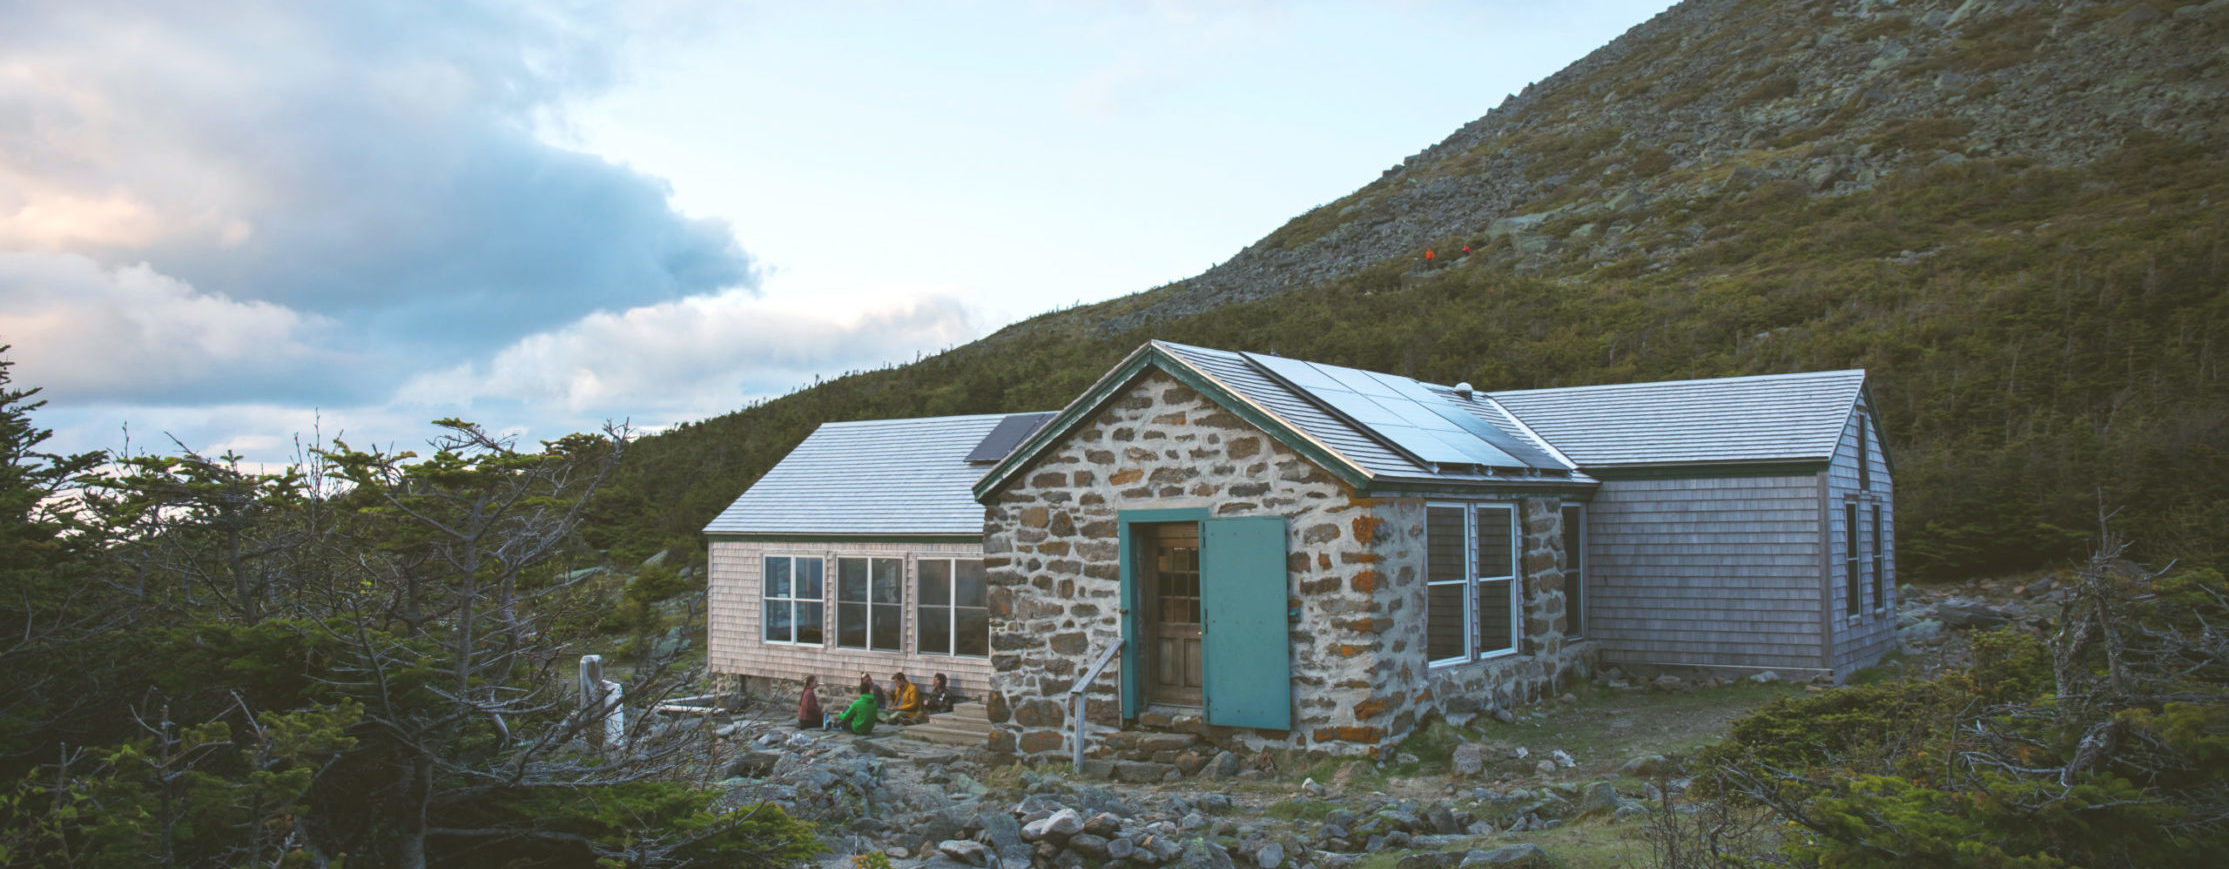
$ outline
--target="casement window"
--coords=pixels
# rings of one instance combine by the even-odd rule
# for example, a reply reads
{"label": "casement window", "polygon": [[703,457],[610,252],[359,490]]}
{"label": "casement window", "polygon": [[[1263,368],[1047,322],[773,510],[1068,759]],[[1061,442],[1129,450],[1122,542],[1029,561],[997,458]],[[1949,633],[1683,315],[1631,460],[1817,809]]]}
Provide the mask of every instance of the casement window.
{"label": "casement window", "polygon": [[1427,623],[1426,652],[1431,664],[1456,664],[1515,652],[1522,624],[1521,593],[1516,577],[1518,546],[1514,506],[1502,504],[1428,505],[1427,509]]}
{"label": "casement window", "polygon": [[838,558],[836,640],[837,647],[900,652],[903,623],[902,587],[903,560],[898,558],[846,558]]}
{"label": "casement window", "polygon": [[985,656],[988,651],[988,616],[984,567],[981,559],[923,558],[916,561],[916,649],[919,654]]}
{"label": "casement window", "polygon": [[1872,590],[1874,605],[1877,609],[1885,609],[1887,602],[1885,593],[1887,580],[1884,548],[1883,507],[1880,503],[1871,504],[1870,547],[1872,566]]}
{"label": "casement window", "polygon": [[765,642],[819,645],[823,643],[824,605],[823,561],[819,557],[768,556],[763,559],[762,638]]}
{"label": "casement window", "polygon": [[1582,635],[1585,629],[1585,506],[1580,504],[1564,504],[1561,509],[1562,539],[1565,556],[1564,587],[1567,634],[1574,637]]}
{"label": "casement window", "polygon": [[1853,501],[1847,503],[1843,538],[1845,559],[1846,615],[1853,618],[1859,615],[1863,606],[1863,588],[1862,565],[1859,554],[1859,542],[1861,538],[1859,505]]}

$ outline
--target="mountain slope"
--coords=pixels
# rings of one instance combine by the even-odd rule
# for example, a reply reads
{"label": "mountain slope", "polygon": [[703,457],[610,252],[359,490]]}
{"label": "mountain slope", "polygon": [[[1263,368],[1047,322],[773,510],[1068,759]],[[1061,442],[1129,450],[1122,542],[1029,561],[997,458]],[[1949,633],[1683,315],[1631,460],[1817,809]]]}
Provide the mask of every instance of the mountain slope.
{"label": "mountain slope", "polygon": [[1059,407],[1139,341],[1161,337],[1505,388],[1846,367],[1872,368],[1898,470],[1906,575],[1941,575],[2042,564],[2074,552],[2103,503],[2151,551],[2219,561],[2229,541],[2229,393],[2219,364],[2229,333],[2228,207],[2229,0],[2200,4],[1968,2],[1747,2],[1683,3],[1508,102],[1355,193],[1296,218],[1209,273],[1134,296],[1039,317],[915,365],[847,377],[643,442],[598,517],[607,544],[679,543],[822,420]]}

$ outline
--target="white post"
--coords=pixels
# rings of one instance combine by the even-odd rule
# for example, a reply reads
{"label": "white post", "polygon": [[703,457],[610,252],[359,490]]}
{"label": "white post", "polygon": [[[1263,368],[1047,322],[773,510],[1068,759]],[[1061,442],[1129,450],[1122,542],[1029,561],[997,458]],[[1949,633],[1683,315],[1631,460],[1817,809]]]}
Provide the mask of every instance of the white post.
{"label": "white post", "polygon": [[602,735],[605,746],[616,748],[625,746],[626,716],[623,704],[623,688],[621,684],[613,681],[603,681],[599,684],[603,692],[602,709],[604,714]]}

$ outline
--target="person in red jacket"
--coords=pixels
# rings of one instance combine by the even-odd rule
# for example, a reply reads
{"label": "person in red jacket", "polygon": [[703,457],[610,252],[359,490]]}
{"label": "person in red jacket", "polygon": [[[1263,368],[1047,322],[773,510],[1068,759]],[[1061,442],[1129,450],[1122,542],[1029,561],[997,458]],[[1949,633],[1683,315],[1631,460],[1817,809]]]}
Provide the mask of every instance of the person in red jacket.
{"label": "person in red jacket", "polygon": [[797,709],[797,725],[799,729],[815,729],[825,726],[825,715],[817,699],[817,676],[807,674]]}

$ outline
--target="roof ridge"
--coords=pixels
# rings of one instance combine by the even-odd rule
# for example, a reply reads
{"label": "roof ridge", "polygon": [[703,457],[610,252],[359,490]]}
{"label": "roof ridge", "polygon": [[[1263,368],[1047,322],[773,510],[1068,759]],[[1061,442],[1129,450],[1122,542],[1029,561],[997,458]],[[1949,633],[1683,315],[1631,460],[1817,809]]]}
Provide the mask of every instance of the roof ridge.
{"label": "roof ridge", "polygon": [[1557,387],[1542,387],[1526,389],[1484,391],[1491,396],[1521,395],[1554,392],[1569,392],[1640,388],[1656,386],[1677,386],[1703,384],[1723,384],[1803,378],[1822,378],[1835,375],[1850,375],[1867,376],[1867,369],[1855,368],[1818,371],[1790,372],[1724,377],[1695,378]]}
{"label": "roof ridge", "polygon": [[1011,412],[955,415],[930,417],[900,417],[864,420],[848,420],[823,422],[820,427],[842,427],[884,424],[944,422],[993,418],[1002,419],[1012,416],[1048,412],[1044,411],[1024,411],[1022,412]]}

